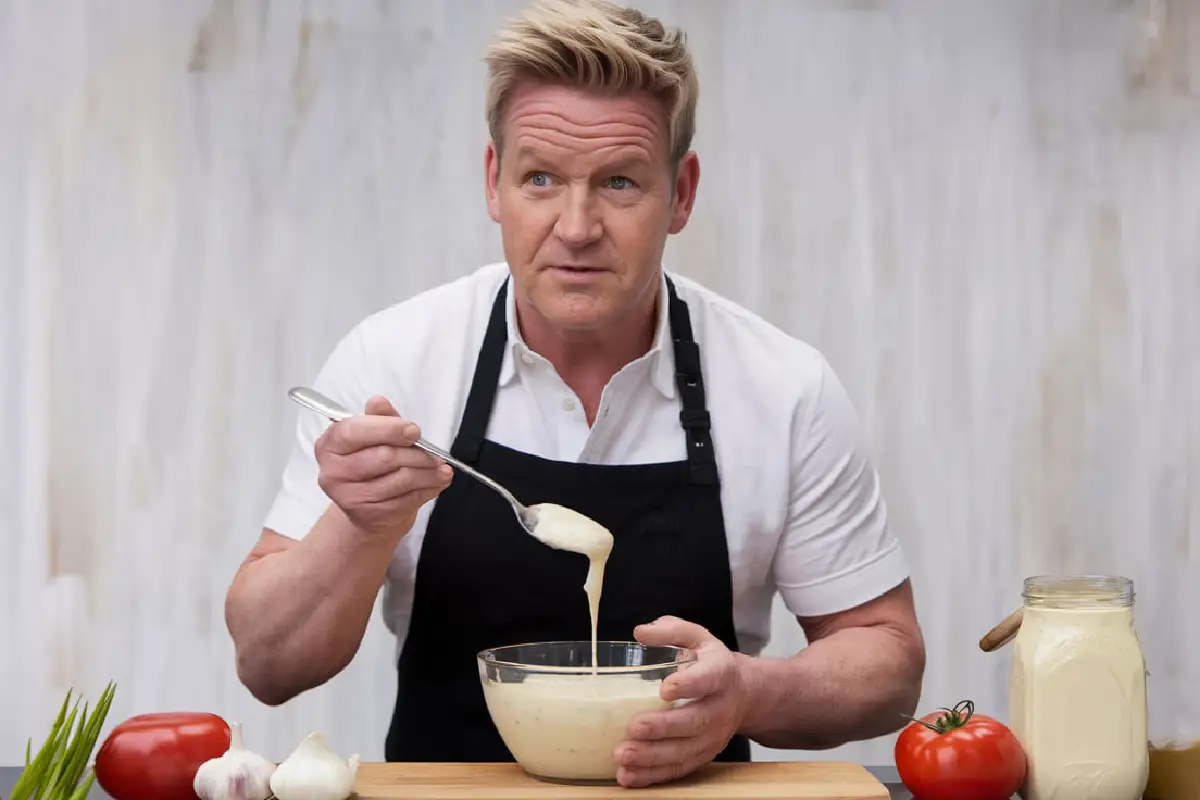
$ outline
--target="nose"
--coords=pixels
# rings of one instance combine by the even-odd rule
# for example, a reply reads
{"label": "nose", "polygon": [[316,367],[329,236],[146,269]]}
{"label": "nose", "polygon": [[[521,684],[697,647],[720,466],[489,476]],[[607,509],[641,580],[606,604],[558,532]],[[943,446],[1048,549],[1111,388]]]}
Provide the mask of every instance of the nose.
{"label": "nose", "polygon": [[564,195],[563,206],[560,211],[555,227],[555,233],[563,243],[573,248],[583,247],[599,240],[603,232],[603,226],[600,217],[595,208],[595,204],[588,189],[573,185]]}

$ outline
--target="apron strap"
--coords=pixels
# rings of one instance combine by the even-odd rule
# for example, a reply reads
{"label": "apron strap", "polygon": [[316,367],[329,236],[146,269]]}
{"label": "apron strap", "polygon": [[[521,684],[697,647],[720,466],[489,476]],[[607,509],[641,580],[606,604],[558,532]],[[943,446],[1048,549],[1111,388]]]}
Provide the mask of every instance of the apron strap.
{"label": "apron strap", "polygon": [[451,449],[451,454],[470,465],[477,462],[486,434],[497,392],[507,338],[506,301],[508,284],[507,278],[501,286],[494,302],[483,342],[479,352],[472,382],[458,432]]}
{"label": "apron strap", "polygon": [[669,297],[669,318],[673,341],[676,386],[682,401],[680,420],[685,433],[690,480],[693,485],[719,486],[719,477],[711,435],[711,419],[707,408],[699,347],[694,340],[687,304],[678,295],[673,282],[667,276],[666,281]]}
{"label": "apron strap", "polygon": [[[685,434],[690,481],[694,485],[719,486],[719,477],[711,435],[711,420],[707,409],[699,348],[694,339],[687,304],[678,295],[673,282],[667,276],[668,310],[675,363],[675,383],[681,399],[680,421]],[[470,465],[477,461],[484,441],[495,401],[507,338],[507,302],[508,278],[501,285],[494,302],[458,432],[451,449],[451,454]]]}

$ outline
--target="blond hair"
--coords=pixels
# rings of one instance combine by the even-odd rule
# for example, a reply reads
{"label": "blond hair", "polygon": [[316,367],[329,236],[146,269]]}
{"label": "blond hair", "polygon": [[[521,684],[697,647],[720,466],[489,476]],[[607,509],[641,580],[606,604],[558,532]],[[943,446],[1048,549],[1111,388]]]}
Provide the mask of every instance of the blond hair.
{"label": "blond hair", "polygon": [[531,5],[520,17],[510,21],[497,33],[486,53],[489,78],[486,106],[487,121],[493,142],[499,150],[506,103],[516,85],[523,79],[531,78],[585,88],[614,92],[646,91],[662,102],[669,124],[671,165],[676,165],[689,150],[695,130],[695,114],[698,92],[698,80],[684,33],[680,29],[667,30],[659,20],[647,17],[639,11],[602,0],[542,0]]}

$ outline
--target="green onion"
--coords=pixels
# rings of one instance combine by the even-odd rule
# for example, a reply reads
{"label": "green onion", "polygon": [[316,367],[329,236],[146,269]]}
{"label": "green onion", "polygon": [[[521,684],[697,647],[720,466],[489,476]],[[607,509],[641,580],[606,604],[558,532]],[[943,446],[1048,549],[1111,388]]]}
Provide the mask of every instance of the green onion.
{"label": "green onion", "polygon": [[[94,772],[87,768],[115,692],[115,683],[110,681],[92,712],[88,714],[88,705],[84,703],[81,714],[78,698],[71,704],[73,690],[69,690],[47,738],[31,761],[30,755],[32,742],[27,740],[25,766],[12,791],[10,800],[82,800],[87,794],[95,778]],[[80,782],[86,769],[88,777]]]}

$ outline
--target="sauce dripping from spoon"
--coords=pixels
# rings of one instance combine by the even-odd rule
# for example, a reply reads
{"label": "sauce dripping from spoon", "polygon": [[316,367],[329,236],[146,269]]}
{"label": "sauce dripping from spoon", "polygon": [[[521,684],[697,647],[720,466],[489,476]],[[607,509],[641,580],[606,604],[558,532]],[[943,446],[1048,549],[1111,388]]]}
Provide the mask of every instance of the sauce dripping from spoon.
{"label": "sauce dripping from spoon", "polygon": [[587,557],[589,564],[584,586],[588,601],[591,627],[592,675],[597,673],[597,648],[598,612],[605,568],[614,542],[613,536],[608,529],[586,516],[566,507],[551,503],[541,503],[528,507],[535,513],[537,521],[531,533],[536,539],[553,548],[581,554]]}

